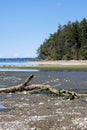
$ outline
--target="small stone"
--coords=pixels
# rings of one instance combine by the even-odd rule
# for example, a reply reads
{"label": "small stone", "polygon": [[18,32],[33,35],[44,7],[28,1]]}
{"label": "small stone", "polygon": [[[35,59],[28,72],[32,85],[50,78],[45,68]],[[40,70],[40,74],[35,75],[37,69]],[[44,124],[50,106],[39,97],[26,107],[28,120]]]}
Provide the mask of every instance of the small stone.
{"label": "small stone", "polygon": [[43,105],[45,103],[41,102],[40,101],[39,105]]}
{"label": "small stone", "polygon": [[23,91],[23,94],[27,94],[27,92],[25,91]]}

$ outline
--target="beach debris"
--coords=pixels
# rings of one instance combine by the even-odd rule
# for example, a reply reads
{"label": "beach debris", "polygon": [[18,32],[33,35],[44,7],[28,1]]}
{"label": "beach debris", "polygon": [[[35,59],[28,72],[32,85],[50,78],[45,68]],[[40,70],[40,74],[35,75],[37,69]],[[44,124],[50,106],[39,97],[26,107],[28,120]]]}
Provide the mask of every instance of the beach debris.
{"label": "beach debris", "polygon": [[30,80],[35,76],[32,75],[28,77],[24,82],[24,83],[14,86],[13,86],[6,88],[1,88],[0,90],[0,94],[2,92],[9,93],[13,93],[17,91],[23,91],[24,90],[24,86],[25,88],[26,86]]}
{"label": "beach debris", "polygon": [[72,91],[66,90],[63,89],[63,90],[53,88],[53,87],[48,84],[29,84],[28,86],[28,84],[34,76],[35,75],[30,75],[24,82],[15,86],[8,87],[6,88],[0,88],[0,93],[3,93],[1,92],[6,93],[13,93],[17,91],[20,92],[24,92],[22,93],[27,94],[27,91],[29,91],[29,93],[41,92],[45,92],[43,91],[48,92],[51,94],[55,96],[64,96],[67,98],[65,99],[73,100],[81,96],[87,96],[87,94],[77,94],[77,93]]}

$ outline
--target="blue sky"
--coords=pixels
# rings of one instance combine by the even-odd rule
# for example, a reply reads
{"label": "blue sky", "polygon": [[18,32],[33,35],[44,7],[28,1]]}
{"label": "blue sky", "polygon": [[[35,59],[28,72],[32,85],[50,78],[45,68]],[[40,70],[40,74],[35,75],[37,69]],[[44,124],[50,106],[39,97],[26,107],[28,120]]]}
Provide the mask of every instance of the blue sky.
{"label": "blue sky", "polygon": [[81,21],[84,17],[87,18],[87,0],[0,0],[0,57],[35,57],[37,56],[36,51],[38,47],[42,44],[45,39],[49,37],[50,34],[54,33],[58,29],[58,25],[61,24],[62,25],[67,24],[68,20],[72,22],[76,20]]}

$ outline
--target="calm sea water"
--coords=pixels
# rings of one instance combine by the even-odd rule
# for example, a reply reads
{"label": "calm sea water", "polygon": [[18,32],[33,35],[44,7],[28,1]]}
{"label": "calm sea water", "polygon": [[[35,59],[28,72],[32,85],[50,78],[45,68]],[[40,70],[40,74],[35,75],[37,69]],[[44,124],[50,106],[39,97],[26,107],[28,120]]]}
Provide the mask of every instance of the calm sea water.
{"label": "calm sea water", "polygon": [[35,72],[36,77],[33,82],[38,83],[47,83],[56,88],[63,89],[67,89],[74,90],[78,91],[78,90],[84,93],[85,91],[87,94],[87,71],[42,71],[38,72]]}
{"label": "calm sea water", "polygon": [[11,62],[6,61],[8,62],[0,62],[0,66],[26,66],[30,65],[29,62],[23,62],[25,61],[21,62],[15,62],[17,61],[13,62],[9,61]]}
{"label": "calm sea water", "polygon": [[30,61],[34,60],[30,58],[0,58],[0,66],[26,66],[30,65],[29,62]]}
{"label": "calm sea water", "polygon": [[[28,62],[33,61],[34,61],[34,59],[28,58],[4,58],[6,59],[2,58],[4,59],[0,59],[0,66],[31,66],[33,65]],[[9,68],[0,68],[0,71],[33,71],[32,69],[23,69]],[[38,71],[39,70],[34,70],[34,71]]]}

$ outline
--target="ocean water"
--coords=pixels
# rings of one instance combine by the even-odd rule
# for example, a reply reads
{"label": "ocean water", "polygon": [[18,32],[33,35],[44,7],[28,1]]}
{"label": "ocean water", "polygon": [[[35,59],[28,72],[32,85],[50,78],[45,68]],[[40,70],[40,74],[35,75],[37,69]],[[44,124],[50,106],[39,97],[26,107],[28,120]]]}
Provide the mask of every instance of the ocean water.
{"label": "ocean water", "polygon": [[[28,62],[35,61],[35,58],[0,58],[0,66],[31,66],[33,65]],[[39,71],[37,70],[27,69],[23,69],[11,68],[0,68],[0,71]]]}
{"label": "ocean water", "polygon": [[29,63],[30,61],[34,61],[36,59],[30,58],[0,58],[0,66],[26,66],[31,65]]}
{"label": "ocean water", "polygon": [[11,62],[5,61],[7,62],[0,62],[0,66],[27,66],[32,65],[28,63],[30,62],[23,62],[25,61],[21,62],[20,61],[18,62],[14,61],[16,62],[11,61],[13,62],[9,61]]}
{"label": "ocean water", "polygon": [[82,93],[87,93],[87,71],[36,71],[32,70],[33,71],[18,71],[4,72],[6,71],[0,72],[0,88],[11,86],[14,86],[21,83],[29,76],[33,74],[34,76],[35,77],[31,80],[31,84],[48,84],[55,88],[60,89],[65,89],[74,90],[78,92],[78,91]]}

